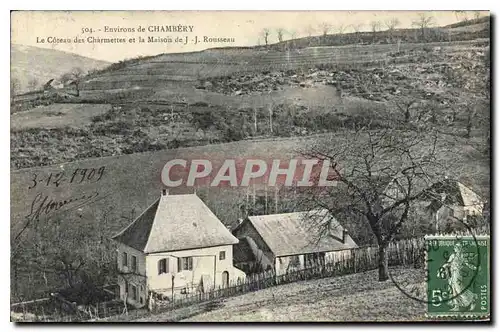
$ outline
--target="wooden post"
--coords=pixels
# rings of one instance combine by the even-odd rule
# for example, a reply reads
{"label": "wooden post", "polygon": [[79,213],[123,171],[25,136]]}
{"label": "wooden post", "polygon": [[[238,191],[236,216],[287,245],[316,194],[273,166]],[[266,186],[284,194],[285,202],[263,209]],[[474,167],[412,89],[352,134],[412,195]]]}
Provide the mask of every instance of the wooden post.
{"label": "wooden post", "polygon": [[257,135],[257,109],[254,105],[254,135]]}
{"label": "wooden post", "polygon": [[356,273],[356,256],[357,258],[356,253],[354,250],[352,253],[352,258],[354,262],[354,273]]}
{"label": "wooden post", "polygon": [[174,304],[174,285],[175,277],[173,273],[172,274],[172,278],[171,276],[172,284],[172,289],[171,294],[172,300],[172,304]]}
{"label": "wooden post", "polygon": [[267,182],[266,180],[265,189],[265,208],[264,213],[267,214],[268,212],[268,189]]}
{"label": "wooden post", "polygon": [[278,188],[279,187],[275,186],[275,213],[278,213]]}
{"label": "wooden post", "polygon": [[272,135],[273,131],[272,117],[273,115],[273,107],[271,104],[269,107],[269,120],[270,132]]}

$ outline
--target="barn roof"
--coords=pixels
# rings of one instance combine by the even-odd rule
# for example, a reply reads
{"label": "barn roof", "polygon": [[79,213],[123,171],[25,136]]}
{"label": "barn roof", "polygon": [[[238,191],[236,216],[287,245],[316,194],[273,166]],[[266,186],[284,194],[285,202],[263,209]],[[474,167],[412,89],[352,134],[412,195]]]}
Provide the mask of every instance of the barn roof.
{"label": "barn roof", "polygon": [[138,218],[122,231],[112,238],[117,241],[145,253],[165,252],[234,244],[239,242],[196,194],[174,195],[164,194],[145,210]]}
{"label": "barn roof", "polygon": [[[329,214],[327,210],[315,210],[315,211],[256,216],[251,216],[247,219],[254,227],[271,250],[275,256],[283,256],[310,253],[334,251],[354,248],[358,248],[356,244],[348,234],[345,243],[342,242],[342,234],[345,229],[335,218]],[[327,231],[322,226],[327,217],[330,221],[330,226]]]}

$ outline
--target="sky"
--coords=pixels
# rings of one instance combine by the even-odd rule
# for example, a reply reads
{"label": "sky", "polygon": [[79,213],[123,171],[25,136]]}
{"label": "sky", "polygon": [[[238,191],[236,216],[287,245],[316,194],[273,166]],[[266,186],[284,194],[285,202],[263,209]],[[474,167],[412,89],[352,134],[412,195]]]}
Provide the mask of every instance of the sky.
{"label": "sky", "polygon": [[[324,22],[332,27],[332,32],[338,31],[338,27],[347,26],[345,32],[353,32],[351,25],[361,25],[361,30],[370,30],[370,21],[380,21],[384,30],[384,23],[395,17],[400,21],[399,28],[409,28],[421,12],[411,11],[247,11],[179,11],[175,12],[155,11],[19,11],[11,13],[11,43],[47,48],[64,51],[111,62],[142,56],[166,53],[196,51],[214,47],[233,46],[250,46],[264,43],[262,36],[263,29],[267,28],[271,31],[270,42],[277,42],[276,29],[282,28],[286,31],[284,39],[289,39],[293,32],[296,37],[308,36],[310,29],[313,35],[322,34],[320,27]],[[453,11],[433,11],[425,13],[434,17],[435,27],[458,22],[457,14]],[[174,26],[185,26],[188,31],[192,26],[192,32],[138,32],[138,28]],[[90,36],[97,38],[124,38],[126,43],[115,44],[88,42]],[[172,38],[172,43],[139,43],[139,36],[146,41],[148,37]],[[205,36],[211,38],[234,38],[234,42],[203,42]],[[122,28],[135,29],[135,32],[112,32],[108,30]],[[179,36],[183,41],[188,37],[188,44],[173,42]],[[465,12],[469,19],[474,18],[474,12]],[[53,41],[57,38],[69,40],[72,42]],[[86,42],[74,43],[74,37]],[[481,16],[490,14],[487,12],[480,12]],[[194,44],[195,36],[199,42]],[[130,38],[136,38],[132,43]]]}

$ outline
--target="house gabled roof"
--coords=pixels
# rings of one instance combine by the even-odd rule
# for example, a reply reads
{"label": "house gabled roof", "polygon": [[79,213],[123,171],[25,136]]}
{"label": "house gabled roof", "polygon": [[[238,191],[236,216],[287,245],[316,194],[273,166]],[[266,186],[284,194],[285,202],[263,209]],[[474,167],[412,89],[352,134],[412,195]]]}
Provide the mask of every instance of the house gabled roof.
{"label": "house gabled roof", "polygon": [[145,253],[165,252],[235,244],[239,242],[196,194],[174,195],[164,194],[145,210],[138,218],[122,231],[112,238],[117,241]]}
{"label": "house gabled roof", "polygon": [[422,198],[429,200],[442,202],[440,201],[444,199],[443,203],[447,205],[472,206],[478,205],[484,203],[480,196],[460,182],[455,180],[445,179],[445,180],[434,183],[430,188],[424,191]]}
{"label": "house gabled roof", "polygon": [[[266,243],[276,257],[310,253],[335,251],[355,248],[359,247],[347,233],[345,244],[342,239],[344,229],[337,220],[330,215],[327,210],[317,210],[315,211],[256,216],[251,216],[247,218],[247,222],[250,222]],[[321,225],[326,218],[330,218],[330,227],[328,231],[324,231]]]}

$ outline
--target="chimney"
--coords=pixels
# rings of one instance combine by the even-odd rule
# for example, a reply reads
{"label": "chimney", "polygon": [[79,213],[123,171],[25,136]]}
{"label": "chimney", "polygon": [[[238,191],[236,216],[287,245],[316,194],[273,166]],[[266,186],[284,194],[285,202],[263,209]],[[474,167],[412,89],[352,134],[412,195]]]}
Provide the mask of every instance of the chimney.
{"label": "chimney", "polygon": [[162,189],[162,196],[167,196],[169,194],[168,189]]}
{"label": "chimney", "polygon": [[348,232],[346,229],[343,229],[342,234],[342,243],[344,243],[345,244],[347,240]]}

